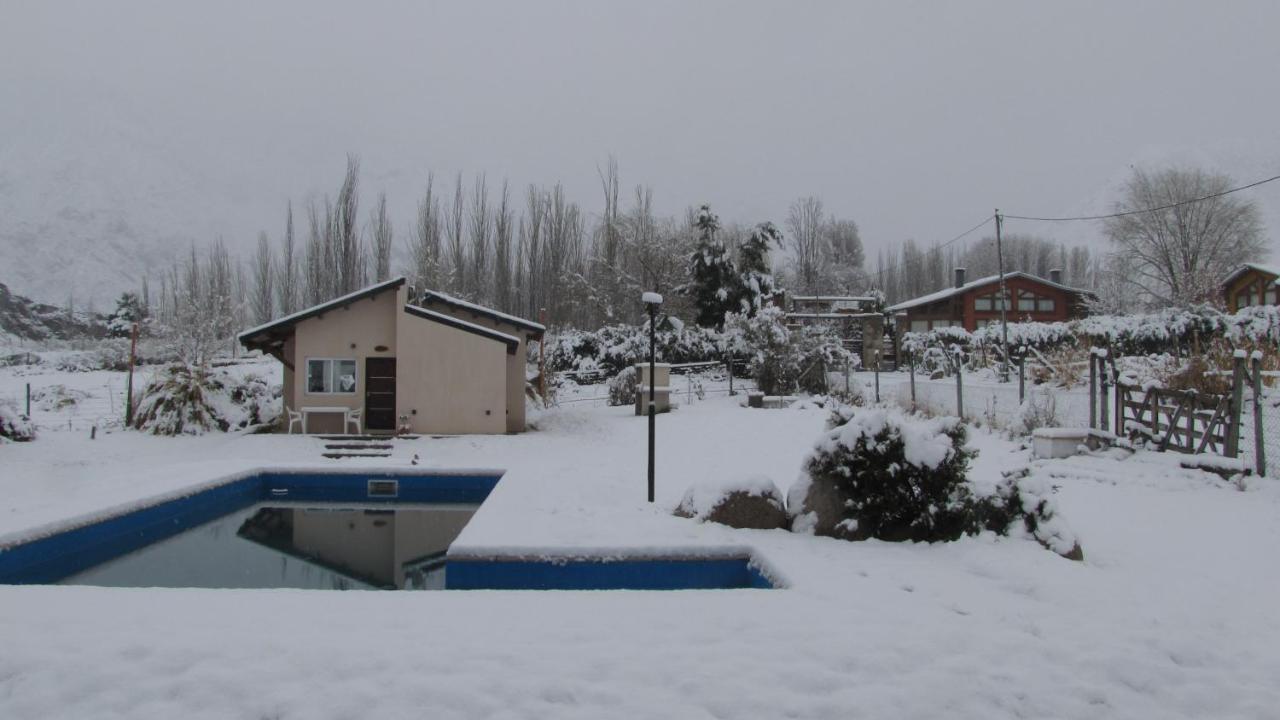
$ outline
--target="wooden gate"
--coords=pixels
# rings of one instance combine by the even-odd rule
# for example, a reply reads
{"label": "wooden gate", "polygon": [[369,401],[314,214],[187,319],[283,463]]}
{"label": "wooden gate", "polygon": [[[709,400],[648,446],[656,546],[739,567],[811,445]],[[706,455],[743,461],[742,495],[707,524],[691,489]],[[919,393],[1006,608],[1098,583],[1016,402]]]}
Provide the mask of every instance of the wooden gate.
{"label": "wooden gate", "polygon": [[1236,457],[1236,437],[1231,431],[1232,422],[1235,418],[1231,396],[1202,394],[1190,391],[1178,391],[1153,388],[1144,389],[1135,385],[1116,383],[1116,435],[1123,437],[1129,434],[1141,435],[1158,444],[1160,450],[1170,449],[1190,454],[1210,452],[1228,457]]}

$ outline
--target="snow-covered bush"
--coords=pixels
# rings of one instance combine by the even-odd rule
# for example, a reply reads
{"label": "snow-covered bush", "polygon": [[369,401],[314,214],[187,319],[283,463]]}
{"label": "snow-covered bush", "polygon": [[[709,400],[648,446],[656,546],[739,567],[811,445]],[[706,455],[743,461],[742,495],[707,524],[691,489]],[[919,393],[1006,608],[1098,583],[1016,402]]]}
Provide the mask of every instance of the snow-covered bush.
{"label": "snow-covered bush", "polygon": [[30,421],[28,417],[20,412],[17,406],[7,399],[0,399],[0,442],[7,441],[23,442],[33,440],[36,435],[35,427]]}
{"label": "snow-covered bush", "polygon": [[134,427],[157,435],[200,434],[215,430],[224,431],[262,424],[271,420],[269,403],[279,391],[257,375],[249,375],[240,380],[227,371],[198,365],[174,364],[159,371],[143,390],[135,412]]}
{"label": "snow-covered bush", "polygon": [[638,384],[638,374],[634,368],[627,368],[611,378],[608,382],[608,405],[613,406],[631,405],[635,403]]}
{"label": "snow-covered bush", "polygon": [[1037,386],[1029,388],[1010,426],[1010,431],[1016,434],[1029,434],[1038,428],[1047,427],[1054,427],[1058,425],[1056,402],[1055,396],[1046,387]]}
{"label": "snow-covered bush", "polygon": [[966,447],[966,427],[956,418],[919,419],[889,408],[834,413],[830,421],[838,424],[824,433],[803,465],[803,474],[787,498],[795,531],[819,533],[850,540],[879,539],[889,541],[947,541],[989,530],[1002,535],[1026,532],[1061,554],[1072,553],[1075,538],[1057,517],[1047,489],[1024,477],[1007,478],[986,492],[979,492],[967,479],[968,466],[976,452]]}
{"label": "snow-covered bush", "polygon": [[[649,333],[647,322],[639,326],[621,325],[605,326],[594,332],[570,331],[561,333],[547,344],[545,362],[549,372],[575,371],[579,372],[598,371],[610,376],[649,358]],[[721,347],[722,336],[712,329],[689,324],[660,322],[655,339],[655,352],[658,362],[677,363],[715,361],[724,359]]]}
{"label": "snow-covered bush", "polygon": [[57,412],[77,405],[93,396],[88,392],[80,389],[70,388],[62,384],[55,384],[35,390],[32,395],[32,399],[40,410],[51,412]]}
{"label": "snow-covered bush", "polygon": [[795,390],[801,370],[799,353],[785,324],[785,315],[781,309],[772,306],[763,309],[753,316],[735,313],[726,314],[725,323],[727,345],[737,354],[744,354],[749,357],[750,369],[758,390],[768,395],[786,394]]}
{"label": "snow-covered bush", "polygon": [[841,337],[832,327],[823,325],[807,326],[791,334],[800,372],[797,378],[798,389],[813,394],[827,393],[831,390],[828,371],[837,368],[842,369],[847,361],[855,370],[861,362],[844,348]]}

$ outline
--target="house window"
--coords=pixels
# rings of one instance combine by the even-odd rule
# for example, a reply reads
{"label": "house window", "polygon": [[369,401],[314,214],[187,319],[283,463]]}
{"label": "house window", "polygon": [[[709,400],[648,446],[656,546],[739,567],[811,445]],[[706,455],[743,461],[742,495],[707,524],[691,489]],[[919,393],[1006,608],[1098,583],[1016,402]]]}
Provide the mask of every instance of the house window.
{"label": "house window", "polygon": [[1040,312],[1053,312],[1055,309],[1055,301],[1053,298],[1045,297],[1037,297],[1037,310]]}
{"label": "house window", "polygon": [[311,358],[307,360],[307,394],[331,394],[354,393],[356,389],[356,361],[352,359]]}
{"label": "house window", "polygon": [[910,324],[910,332],[917,333],[922,333],[927,332],[929,328],[927,320],[912,320]]}
{"label": "house window", "polygon": [[1266,295],[1266,304],[1271,305],[1277,305],[1277,291],[1276,287],[1272,286],[1267,290]]}
{"label": "house window", "polygon": [[1023,312],[1030,312],[1036,310],[1036,297],[1034,293],[1024,290],[1019,290],[1018,295],[1017,310]]}
{"label": "house window", "polygon": [[987,295],[985,296],[980,296],[975,299],[975,310],[980,311],[988,311],[992,310],[993,300],[992,296]]}
{"label": "house window", "polygon": [[1248,294],[1243,292],[1236,295],[1236,308],[1240,309],[1248,306]]}

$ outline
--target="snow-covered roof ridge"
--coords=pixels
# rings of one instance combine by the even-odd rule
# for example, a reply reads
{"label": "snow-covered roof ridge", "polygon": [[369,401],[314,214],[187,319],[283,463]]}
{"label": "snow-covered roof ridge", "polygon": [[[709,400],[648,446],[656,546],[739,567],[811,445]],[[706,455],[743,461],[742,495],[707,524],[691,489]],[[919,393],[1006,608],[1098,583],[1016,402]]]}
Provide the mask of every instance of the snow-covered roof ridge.
{"label": "snow-covered roof ridge", "polygon": [[[938,301],[983,285],[999,282],[1000,275],[992,275],[967,282],[959,287],[950,287],[890,306],[887,311],[892,312],[903,310]],[[1081,294],[1088,294],[1087,290],[1072,287],[1023,271],[1012,271],[1004,274],[1005,281],[1015,278],[1022,278],[1027,279],[1066,291]]]}
{"label": "snow-covered roof ridge", "polygon": [[411,315],[435,321],[506,343],[511,346],[516,346],[521,341],[515,336],[457,318],[449,315],[410,304],[406,304],[405,311]]}
{"label": "snow-covered roof ridge", "polygon": [[1253,262],[1245,262],[1230,273],[1223,279],[1223,283],[1230,282],[1245,272],[1251,269],[1274,276],[1280,277],[1280,266],[1266,264]]}
{"label": "snow-covered roof ridge", "polygon": [[370,285],[337,298],[304,309],[289,315],[268,322],[241,332],[237,337],[242,340],[278,326],[288,325],[337,306],[400,286],[406,282],[406,278],[402,275],[391,279]]}
{"label": "snow-covered roof ridge", "polygon": [[532,329],[538,332],[545,332],[546,328],[544,325],[513,315],[461,299],[439,291],[431,290],[424,290],[420,297],[420,301],[425,302],[435,300],[462,308],[522,327]]}

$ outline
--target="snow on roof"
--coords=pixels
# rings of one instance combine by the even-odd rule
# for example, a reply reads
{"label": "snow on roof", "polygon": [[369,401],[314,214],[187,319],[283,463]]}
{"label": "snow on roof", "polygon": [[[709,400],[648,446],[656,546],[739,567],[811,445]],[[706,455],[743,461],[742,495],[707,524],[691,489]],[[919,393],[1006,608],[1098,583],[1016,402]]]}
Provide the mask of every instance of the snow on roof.
{"label": "snow on roof", "polygon": [[422,293],[421,301],[426,302],[434,300],[466,309],[481,315],[486,315],[498,320],[519,326],[531,329],[537,332],[545,332],[545,326],[535,322],[463,300],[439,291],[428,290]]}
{"label": "snow on roof", "polygon": [[[888,312],[895,312],[936,302],[970,290],[983,285],[999,282],[999,275],[992,275],[971,281],[958,288],[952,287],[941,290],[887,307]],[[1060,289],[1069,292],[1086,295],[1088,291],[1068,286],[1022,271],[1005,272],[1005,279],[1022,278]]]}
{"label": "snow on roof", "polygon": [[451,316],[407,303],[404,310],[409,314],[438,322],[506,343],[511,348],[517,347],[520,341],[517,337]]}
{"label": "snow on roof", "polygon": [[1232,281],[1248,270],[1255,270],[1262,273],[1272,275],[1280,279],[1280,266],[1277,266],[1251,262],[1249,263],[1244,263],[1233,271],[1222,281],[1224,284]]}
{"label": "snow on roof", "polygon": [[237,337],[242,341],[247,338],[278,326],[281,327],[293,324],[313,315],[319,314],[334,307],[397,287],[407,281],[403,275],[355,291],[334,299],[313,306],[283,317],[241,332]]}

